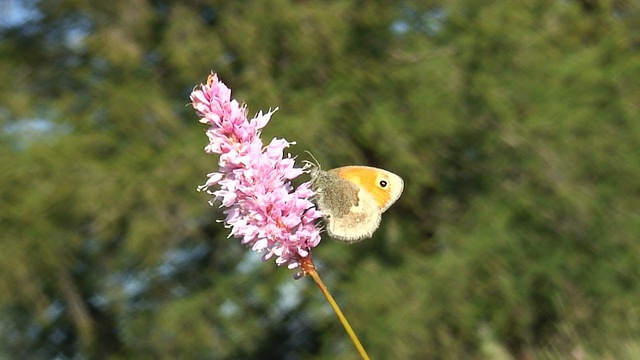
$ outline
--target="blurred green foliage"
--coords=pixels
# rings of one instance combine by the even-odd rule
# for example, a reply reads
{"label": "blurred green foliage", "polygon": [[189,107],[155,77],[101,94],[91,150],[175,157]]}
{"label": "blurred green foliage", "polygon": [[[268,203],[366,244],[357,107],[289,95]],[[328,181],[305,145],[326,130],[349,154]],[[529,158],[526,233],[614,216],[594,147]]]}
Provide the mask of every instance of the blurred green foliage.
{"label": "blurred green foliage", "polygon": [[226,235],[218,208],[207,206],[208,196],[194,191],[218,161],[202,151],[207,140],[188,102],[189,92],[213,70],[253,112],[279,107],[263,136],[297,141],[291,152],[306,160],[310,150],[325,168],[349,164],[363,164],[387,168],[406,179],[405,194],[386,214],[375,238],[349,247],[326,239],[313,253],[321,272],[373,359],[638,359],[640,355],[640,5],[636,1],[453,1],[302,1],[280,0],[222,1],[11,1],[1,6],[8,16],[0,24],[0,204],[0,358],[115,359],[352,359],[356,354],[339,324],[310,279],[292,280],[293,272],[264,262]]}

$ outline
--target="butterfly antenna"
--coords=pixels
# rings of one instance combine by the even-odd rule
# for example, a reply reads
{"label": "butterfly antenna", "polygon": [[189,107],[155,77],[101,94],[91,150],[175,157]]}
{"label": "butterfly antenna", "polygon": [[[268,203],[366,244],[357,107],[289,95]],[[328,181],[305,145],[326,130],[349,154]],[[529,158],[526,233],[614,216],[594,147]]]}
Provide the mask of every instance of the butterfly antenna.
{"label": "butterfly antenna", "polygon": [[306,164],[307,165],[309,165],[309,167],[314,167],[318,169],[316,170],[321,170],[321,167],[318,161],[312,153],[306,150],[304,151],[311,156],[311,157],[315,162],[314,164],[313,162],[306,160],[302,162]]}

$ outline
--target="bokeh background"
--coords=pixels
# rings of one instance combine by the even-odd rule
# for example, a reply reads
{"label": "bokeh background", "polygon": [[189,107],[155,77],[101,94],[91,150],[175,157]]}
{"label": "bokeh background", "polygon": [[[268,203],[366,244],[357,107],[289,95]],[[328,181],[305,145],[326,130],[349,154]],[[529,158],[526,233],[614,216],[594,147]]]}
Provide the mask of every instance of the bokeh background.
{"label": "bokeh background", "polygon": [[298,143],[290,151],[303,161],[310,150],[325,169],[355,163],[387,168],[406,179],[405,193],[386,214],[374,239],[348,246],[325,238],[313,254],[322,275],[373,359],[640,359],[640,2],[629,0],[527,0],[518,2],[477,0],[325,1],[306,0],[186,1],[2,0],[0,8],[0,359],[352,359],[358,356],[326,302],[310,279],[292,280],[294,273],[243,248],[217,220],[223,216],[196,188],[216,166],[217,159],[202,152],[207,140],[189,101],[190,91],[214,70],[252,113],[279,107],[262,138],[283,137]]}

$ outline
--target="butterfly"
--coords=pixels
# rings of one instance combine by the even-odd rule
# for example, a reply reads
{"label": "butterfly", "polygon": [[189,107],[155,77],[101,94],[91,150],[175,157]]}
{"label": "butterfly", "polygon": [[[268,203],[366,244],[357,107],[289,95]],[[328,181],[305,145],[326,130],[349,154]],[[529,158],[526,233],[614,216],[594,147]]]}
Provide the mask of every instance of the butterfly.
{"label": "butterfly", "polygon": [[325,171],[321,170],[317,167],[311,169],[311,187],[317,194],[315,201],[318,209],[322,211],[325,219],[327,232],[332,238],[350,243],[371,237],[380,224],[382,213],[398,200],[404,188],[404,180],[397,175],[382,169],[364,166],[345,166]]}

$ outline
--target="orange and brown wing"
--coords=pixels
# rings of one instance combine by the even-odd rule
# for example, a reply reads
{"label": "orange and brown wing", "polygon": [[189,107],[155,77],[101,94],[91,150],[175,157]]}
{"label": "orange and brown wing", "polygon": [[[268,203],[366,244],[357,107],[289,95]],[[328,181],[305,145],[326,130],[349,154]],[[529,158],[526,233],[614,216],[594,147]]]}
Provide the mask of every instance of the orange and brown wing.
{"label": "orange and brown wing", "polygon": [[347,166],[330,170],[336,173],[341,177],[355,184],[365,190],[375,201],[379,208],[379,211],[383,212],[398,199],[403,189],[403,180],[398,176],[385,170],[370,167],[360,166]]}

